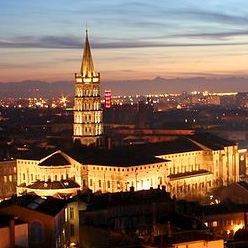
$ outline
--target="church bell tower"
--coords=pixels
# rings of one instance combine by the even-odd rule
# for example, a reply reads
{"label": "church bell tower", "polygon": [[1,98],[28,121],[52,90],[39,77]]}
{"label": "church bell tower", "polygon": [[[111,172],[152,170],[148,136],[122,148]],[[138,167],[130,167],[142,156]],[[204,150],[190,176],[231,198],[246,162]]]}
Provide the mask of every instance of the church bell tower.
{"label": "church bell tower", "polygon": [[84,48],[82,63],[80,73],[75,73],[75,91],[74,106],[73,110],[74,114],[73,133],[73,141],[79,141],[83,145],[89,146],[90,145],[96,146],[100,146],[102,142],[103,127],[102,118],[103,113],[102,112],[100,98],[100,73],[96,73],[94,69],[93,59],[92,59],[89,41],[88,35],[88,31],[86,29],[86,38]]}

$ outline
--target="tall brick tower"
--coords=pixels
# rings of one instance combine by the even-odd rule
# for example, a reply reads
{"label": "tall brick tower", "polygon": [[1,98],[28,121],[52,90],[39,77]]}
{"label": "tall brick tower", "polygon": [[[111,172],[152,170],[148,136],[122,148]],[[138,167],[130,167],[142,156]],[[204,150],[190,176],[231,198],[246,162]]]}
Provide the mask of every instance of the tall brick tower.
{"label": "tall brick tower", "polygon": [[80,73],[75,73],[75,93],[74,106],[73,110],[74,112],[73,135],[73,140],[74,142],[78,140],[83,145],[88,145],[100,146],[102,142],[103,127],[102,118],[103,113],[102,112],[100,98],[100,73],[96,73],[94,69],[93,59],[92,59],[89,41],[88,35],[88,31],[86,29],[86,38],[84,48],[82,63]]}

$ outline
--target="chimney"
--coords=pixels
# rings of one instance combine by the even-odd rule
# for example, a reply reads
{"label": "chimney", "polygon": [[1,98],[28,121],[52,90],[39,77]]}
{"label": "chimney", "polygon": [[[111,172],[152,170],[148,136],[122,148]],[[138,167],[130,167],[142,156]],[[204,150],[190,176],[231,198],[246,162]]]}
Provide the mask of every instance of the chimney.
{"label": "chimney", "polygon": [[9,220],[10,235],[10,247],[13,248],[15,247],[15,221],[16,220],[13,219]]}

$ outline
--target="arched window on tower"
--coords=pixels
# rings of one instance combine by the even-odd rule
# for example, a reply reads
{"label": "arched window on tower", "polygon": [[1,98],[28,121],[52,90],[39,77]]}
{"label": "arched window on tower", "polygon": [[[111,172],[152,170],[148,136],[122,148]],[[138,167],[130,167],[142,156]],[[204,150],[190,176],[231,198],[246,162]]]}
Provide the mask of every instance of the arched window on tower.
{"label": "arched window on tower", "polygon": [[101,116],[99,112],[98,114],[98,123],[102,122],[101,121]]}

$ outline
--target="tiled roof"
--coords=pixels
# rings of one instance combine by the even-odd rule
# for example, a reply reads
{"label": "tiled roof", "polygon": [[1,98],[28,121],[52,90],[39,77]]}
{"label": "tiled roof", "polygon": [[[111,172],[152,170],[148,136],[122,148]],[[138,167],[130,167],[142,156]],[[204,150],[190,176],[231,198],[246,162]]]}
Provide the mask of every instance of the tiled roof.
{"label": "tiled roof", "polygon": [[9,226],[9,222],[10,220],[14,220],[15,221],[15,225],[21,224],[25,224],[26,222],[16,219],[15,218],[15,217],[10,215],[4,214],[0,214],[0,228]]}
{"label": "tiled roof", "polygon": [[248,183],[244,181],[241,181],[237,183],[239,185],[244,188],[244,189],[248,191]]}
{"label": "tiled roof", "polygon": [[95,165],[117,166],[124,167],[149,164],[160,163],[168,161],[163,159],[157,158],[149,154],[141,155],[141,154],[128,151],[119,149],[109,150],[82,148],[79,147],[65,152],[66,153],[73,158],[78,161],[84,164]]}
{"label": "tiled roof", "polygon": [[20,206],[29,209],[43,213],[47,215],[54,216],[55,216],[66,206],[67,202],[64,200],[58,199],[51,197],[40,197],[36,195],[31,194],[27,194],[22,196],[18,197],[15,196],[8,200],[6,200],[0,203],[0,208],[8,207],[14,205]]}
{"label": "tiled roof", "polygon": [[70,162],[59,152],[57,153],[56,153],[44,160],[38,165],[42,166],[61,166],[70,165]]}
{"label": "tiled roof", "polygon": [[234,146],[236,143],[232,141],[226,140],[215,135],[208,133],[200,133],[202,134],[198,134],[190,136],[189,135],[189,139],[193,140],[213,150],[220,150],[227,146]]}
{"label": "tiled roof", "polygon": [[178,212],[172,212],[160,218],[158,221],[161,224],[167,224],[168,222],[169,221],[171,225],[172,226],[181,230],[192,230],[193,225],[196,224],[196,229],[206,229],[206,228],[200,221],[193,217],[177,213]]}
{"label": "tiled roof", "polygon": [[38,189],[43,190],[41,189],[47,190],[62,189],[79,188],[80,188],[80,185],[75,182],[76,181],[70,180],[64,180],[60,181],[36,181],[36,182],[32,184],[27,186],[27,188],[32,189]]}
{"label": "tiled roof", "polygon": [[164,190],[159,188],[155,188],[157,189],[144,190],[131,192],[132,191],[124,192],[109,193],[97,194],[91,194],[90,192],[77,195],[73,200],[77,199],[78,200],[80,199],[88,205],[87,210],[88,211],[99,209],[103,209],[103,208],[112,206],[131,205],[137,205],[137,203],[141,204],[155,202],[167,202],[168,204],[172,202],[171,197],[170,199],[170,194]]}
{"label": "tiled roof", "polygon": [[222,204],[211,205],[203,206],[203,211],[206,216],[211,215],[218,215],[223,214],[234,213],[248,211],[248,205],[246,204],[235,204],[230,202],[220,203]]}
{"label": "tiled roof", "polygon": [[156,156],[160,155],[169,154],[182,153],[186,152],[199,151],[203,150],[202,148],[190,140],[184,137],[181,137],[177,139],[176,140],[163,142],[155,143],[143,144],[141,145],[127,146],[122,149],[131,150],[139,154],[147,154]]}

